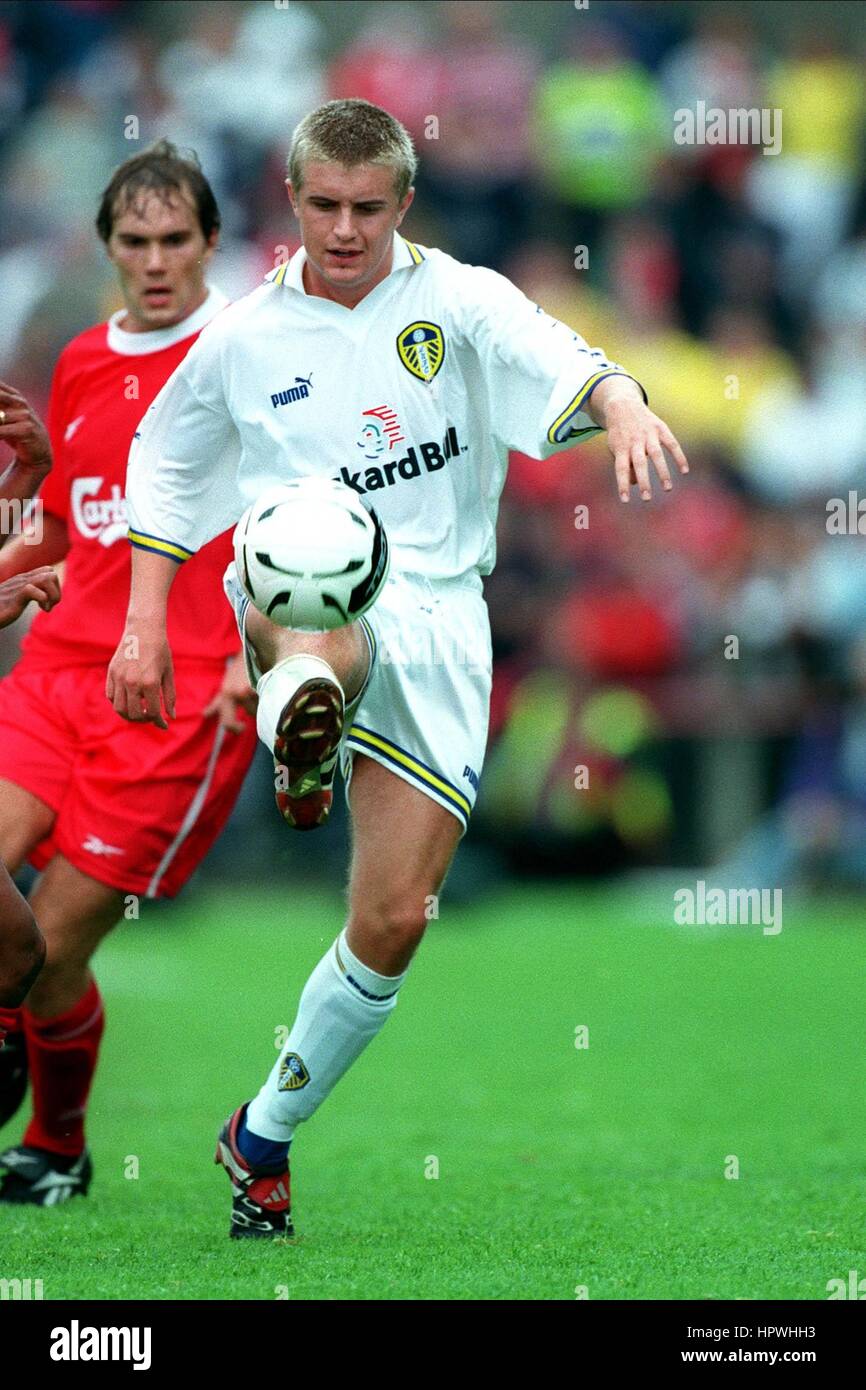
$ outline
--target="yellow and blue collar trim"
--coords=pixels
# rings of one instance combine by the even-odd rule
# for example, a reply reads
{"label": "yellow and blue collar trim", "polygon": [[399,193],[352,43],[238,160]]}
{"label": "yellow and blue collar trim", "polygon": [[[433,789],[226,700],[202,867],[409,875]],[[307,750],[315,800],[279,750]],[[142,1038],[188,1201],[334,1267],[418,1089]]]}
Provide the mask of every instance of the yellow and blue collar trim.
{"label": "yellow and blue collar trim", "polygon": [[[399,269],[405,266],[417,266],[426,260],[425,255],[417,245],[409,241],[398,233],[395,233],[395,248],[400,258],[401,264],[395,264],[392,269]],[[287,283],[287,279],[291,265],[296,257],[292,256],[274,271],[269,272],[264,279],[277,286],[282,286]],[[290,278],[288,284],[292,283]]]}

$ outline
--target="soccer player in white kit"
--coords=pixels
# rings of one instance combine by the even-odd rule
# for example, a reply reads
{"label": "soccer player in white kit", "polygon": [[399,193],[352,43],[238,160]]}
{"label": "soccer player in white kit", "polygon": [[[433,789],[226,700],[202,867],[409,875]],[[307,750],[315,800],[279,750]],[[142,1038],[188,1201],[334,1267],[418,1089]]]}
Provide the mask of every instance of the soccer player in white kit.
{"label": "soccer player in white kit", "polygon": [[279,808],[290,824],[309,829],[326,819],[337,757],[346,779],[353,835],[347,924],[306,982],[287,1043],[258,1095],[232,1115],[220,1134],[216,1158],[229,1172],[233,1187],[232,1236],[290,1235],[288,1152],[295,1128],[310,1116],[386,1022],[472,809],[485,750],[491,675],[490,630],[481,579],[494,566],[496,515],[510,448],[541,458],[606,430],[622,501],[634,485],[649,498],[651,462],[664,490],[672,485],[664,447],[684,473],[688,465],[677,441],[627,373],[533,303],[501,275],[407,241],[397,232],[412,201],[416,158],[409,134],[387,111],[360,100],[338,100],[311,112],[294,131],[286,184],[304,244],[292,258],[209,324],[144,416],[130,456],[127,487],[134,564],[127,629],[109,668],[106,694],[123,718],[157,722],[174,711],[172,663],[165,633],[165,603],[177,565],[234,521],[269,485],[301,476],[334,477],[356,489],[381,517],[392,549],[390,578],[365,618],[327,634],[279,629],[248,603],[232,566],[226,576],[259,698],[257,731],[276,759]]}

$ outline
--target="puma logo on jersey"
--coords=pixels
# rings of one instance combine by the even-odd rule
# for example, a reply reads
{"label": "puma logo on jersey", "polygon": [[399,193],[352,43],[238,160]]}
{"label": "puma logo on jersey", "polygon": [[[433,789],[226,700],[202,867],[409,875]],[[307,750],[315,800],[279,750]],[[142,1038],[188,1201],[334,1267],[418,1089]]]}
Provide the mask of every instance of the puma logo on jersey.
{"label": "puma logo on jersey", "polygon": [[308,378],[295,376],[295,385],[270,395],[270,400],[272,405],[275,409],[282,405],[291,404],[308,397],[312,388],[312,372]]}
{"label": "puma logo on jersey", "polygon": [[69,442],[73,437],[85,419],[85,415],[81,415],[70,422],[65,431],[64,436],[64,442]]}
{"label": "puma logo on jersey", "polygon": [[429,473],[435,472],[443,468],[448,460],[458,455],[462,451],[455,428],[449,425],[444,442],[428,441],[420,444],[417,449],[412,445],[400,459],[354,472],[343,466],[338,474],[333,475],[334,481],[343,482],[360,494],[394,485],[399,479],[410,480],[422,476],[422,469]]}
{"label": "puma logo on jersey", "polygon": [[98,493],[103,488],[105,480],[98,476],[74,478],[70,492],[70,508],[73,521],[81,535],[88,539],[97,540],[106,547],[126,538],[128,529],[127,504],[118,484],[112,484],[109,497],[99,497]]}
{"label": "puma logo on jersey", "polygon": [[113,846],[104,842],[97,836],[90,833],[80,847],[87,852],[108,857],[112,855],[121,855],[125,852],[122,848]]}

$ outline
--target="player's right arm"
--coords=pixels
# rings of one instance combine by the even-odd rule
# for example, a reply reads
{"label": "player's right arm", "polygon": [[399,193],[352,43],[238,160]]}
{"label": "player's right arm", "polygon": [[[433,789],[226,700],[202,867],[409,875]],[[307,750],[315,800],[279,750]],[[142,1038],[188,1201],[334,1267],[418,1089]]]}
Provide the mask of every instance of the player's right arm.
{"label": "player's right arm", "polygon": [[124,634],[108,667],[105,695],[120,716],[132,722],[152,722],[164,730],[168,727],[163,714],[163,704],[168,717],[175,718],[175,692],[172,659],[166,629],[168,595],[177,571],[177,562],[164,555],[134,548],[132,556],[132,573],[130,598]]}
{"label": "player's right arm", "polygon": [[178,567],[209,541],[235,523],[242,509],[237,488],[237,473],[241,452],[237,428],[227,405],[223,382],[222,346],[229,309],[206,328],[155,399],[139,426],[130,452],[126,486],[130,541],[133,547],[131,591],[126,626],[108,670],[105,693],[120,717],[167,728],[163,712],[174,718],[174,678],[166,628],[168,596]]}

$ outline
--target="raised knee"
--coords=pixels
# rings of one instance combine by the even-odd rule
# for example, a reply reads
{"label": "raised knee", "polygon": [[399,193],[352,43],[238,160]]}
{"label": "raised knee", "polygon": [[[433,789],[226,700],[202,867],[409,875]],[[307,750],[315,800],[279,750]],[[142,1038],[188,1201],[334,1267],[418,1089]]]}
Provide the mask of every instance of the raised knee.
{"label": "raised knee", "polygon": [[3,969],[0,978],[0,1005],[15,1008],[23,1002],[44,964],[46,952],[46,944],[29,906],[22,901],[11,921],[7,918],[4,924],[4,936]]}

